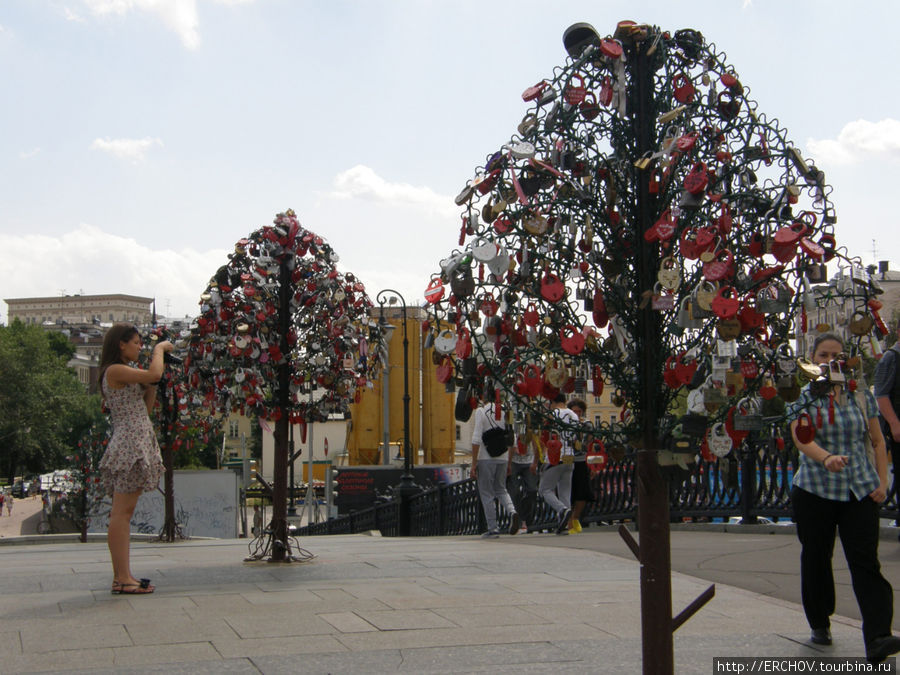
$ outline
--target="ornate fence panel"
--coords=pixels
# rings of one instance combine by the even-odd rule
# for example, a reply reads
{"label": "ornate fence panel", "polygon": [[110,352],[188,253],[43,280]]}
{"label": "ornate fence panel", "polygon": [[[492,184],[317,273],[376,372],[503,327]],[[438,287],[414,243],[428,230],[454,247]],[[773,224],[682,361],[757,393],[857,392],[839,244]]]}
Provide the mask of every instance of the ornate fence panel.
{"label": "ornate fence panel", "polygon": [[[776,519],[791,519],[790,491],[793,476],[798,466],[797,453],[750,449],[744,447],[735,459],[709,461],[701,460],[685,469],[663,467],[669,475],[670,493],[670,516],[673,521],[726,520],[734,516],[763,516]],[[486,528],[475,479],[470,479],[447,485],[439,485],[411,498],[412,535],[417,536],[453,536],[478,534]],[[589,503],[581,518],[582,524],[633,520],[636,514],[635,463],[631,458],[620,461],[610,461],[604,469],[592,475],[591,482],[596,501]],[[398,535],[399,501],[392,500],[344,516],[298,529],[294,536],[310,536],[322,534],[346,534],[377,530],[385,536]],[[534,520],[529,526],[532,531],[550,530],[556,527],[556,515],[538,498]],[[882,509],[882,518],[899,519],[897,486],[893,486]],[[498,520],[502,532],[510,526],[510,516],[500,506]]]}

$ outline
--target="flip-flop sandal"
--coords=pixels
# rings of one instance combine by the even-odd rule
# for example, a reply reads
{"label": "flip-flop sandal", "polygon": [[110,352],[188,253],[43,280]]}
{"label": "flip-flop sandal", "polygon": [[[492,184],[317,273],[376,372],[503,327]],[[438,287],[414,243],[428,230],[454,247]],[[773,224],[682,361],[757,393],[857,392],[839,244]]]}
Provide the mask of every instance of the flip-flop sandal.
{"label": "flip-flop sandal", "polygon": [[112,594],[149,594],[154,592],[155,588],[150,583],[150,579],[143,578],[136,584],[131,583],[125,584],[118,582],[114,582],[111,591]]}

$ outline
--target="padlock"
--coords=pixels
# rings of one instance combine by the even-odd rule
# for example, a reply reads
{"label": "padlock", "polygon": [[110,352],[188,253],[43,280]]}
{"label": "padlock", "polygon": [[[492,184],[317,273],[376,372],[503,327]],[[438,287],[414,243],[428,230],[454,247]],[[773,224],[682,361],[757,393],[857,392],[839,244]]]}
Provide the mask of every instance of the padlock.
{"label": "padlock", "polygon": [[541,280],[540,292],[542,297],[550,302],[559,302],[565,295],[565,284],[554,274],[547,271]]}
{"label": "padlock", "polygon": [[[564,91],[564,98],[566,102],[573,106],[578,106],[585,100],[586,94],[586,90],[583,76],[578,72],[573,73],[569,82]],[[577,80],[579,84],[574,84],[572,80]]]}
{"label": "padlock", "polygon": [[676,291],[680,285],[681,281],[681,276],[677,267],[677,264],[673,256],[668,256],[661,261],[661,268],[657,276],[659,282],[663,287],[672,291]]}
{"label": "padlock", "polygon": [[696,89],[684,72],[675,74],[672,81],[673,91],[673,95],[676,101],[683,104],[687,104],[692,102],[696,93]]}
{"label": "padlock", "polygon": [[735,318],[729,319],[719,319],[716,325],[717,333],[722,340],[727,341],[731,341],[736,339],[740,336],[741,330],[741,325],[739,320]]}
{"label": "padlock", "polygon": [[703,319],[693,316],[693,304],[690,297],[683,297],[679,307],[679,311],[676,318],[677,325],[685,329],[699,329],[703,327]]}
{"label": "padlock", "polygon": [[718,422],[709,429],[706,439],[707,445],[711,453],[719,458],[723,458],[731,452],[733,447],[732,439],[726,432],[724,423]]}
{"label": "padlock", "polygon": [[[735,272],[734,263],[734,257],[730,250],[723,248],[714,253],[712,259],[703,264],[702,272],[705,280],[715,282],[733,277]],[[700,259],[703,260],[703,255]]]}
{"label": "padlock", "polygon": [[743,398],[736,405],[733,418],[734,424],[734,428],[739,431],[760,431],[763,427],[763,420],[760,402],[754,398]]}
{"label": "padlock", "polygon": [[709,176],[707,170],[706,164],[701,162],[696,162],[689,173],[685,177],[683,183],[684,188],[692,195],[696,196],[704,194],[709,182]]}
{"label": "padlock", "polygon": [[666,292],[658,281],[654,287],[651,297],[651,309],[658,311],[668,311],[673,309],[675,305],[675,295]]}
{"label": "padlock", "polygon": [[809,444],[815,439],[816,433],[816,427],[811,417],[808,413],[803,413],[797,417],[797,423],[794,429],[794,435],[801,444]]}
{"label": "padlock", "polygon": [[[730,286],[725,286],[719,289],[714,299],[712,300],[711,307],[716,316],[723,320],[733,319],[736,316],[740,307],[740,302],[736,296],[734,288]],[[740,322],[738,322],[738,330],[740,333]]]}

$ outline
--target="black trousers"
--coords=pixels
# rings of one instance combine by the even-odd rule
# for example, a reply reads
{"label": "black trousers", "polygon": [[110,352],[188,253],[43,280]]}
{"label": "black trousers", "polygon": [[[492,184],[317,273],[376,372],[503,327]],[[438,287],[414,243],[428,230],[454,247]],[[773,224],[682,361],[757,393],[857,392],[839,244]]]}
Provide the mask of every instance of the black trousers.
{"label": "black trousers", "polygon": [[840,537],[863,622],[863,638],[867,646],[874,638],[890,634],[893,614],[893,592],[890,584],[881,573],[877,552],[879,529],[879,505],[867,497],[859,501],[851,495],[851,501],[844,502],[825,499],[794,486],[791,495],[798,536],[801,543],[801,584],[802,604],[811,629],[830,627],[830,616],[835,611],[835,594],[832,561],[836,529]]}

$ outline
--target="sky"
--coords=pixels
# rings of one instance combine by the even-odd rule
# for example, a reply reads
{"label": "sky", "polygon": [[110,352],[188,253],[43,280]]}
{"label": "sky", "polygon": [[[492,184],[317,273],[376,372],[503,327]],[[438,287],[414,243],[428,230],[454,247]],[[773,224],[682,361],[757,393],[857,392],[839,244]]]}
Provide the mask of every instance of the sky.
{"label": "sky", "polygon": [[[452,201],[485,158],[509,139],[527,108],[520,93],[565,62],[562,34],[570,24],[586,20],[602,35],[612,34],[618,20],[629,19],[671,30],[694,27],[724,52],[762,112],[778,119],[792,141],[825,172],[836,206],[838,243],[867,264],[884,259],[900,270],[900,229],[896,224],[897,166],[900,155],[900,90],[894,85],[900,42],[878,28],[898,24],[900,5],[890,0],[851,3],[828,0],[603,1],[554,3],[519,0],[0,0],[0,299],[69,294],[126,293],[156,298],[159,312],[173,318],[196,315],[200,295],[237,240],[271,221],[275,214],[293,207],[305,227],[326,238],[340,256],[340,268],[361,278],[372,298],[384,287],[400,291],[409,306],[421,304],[429,277],[457,244],[461,210]],[[6,322],[7,306],[0,301],[0,322]]]}

